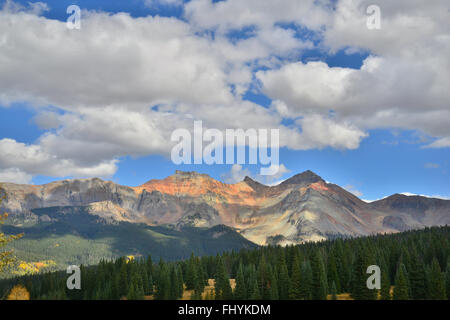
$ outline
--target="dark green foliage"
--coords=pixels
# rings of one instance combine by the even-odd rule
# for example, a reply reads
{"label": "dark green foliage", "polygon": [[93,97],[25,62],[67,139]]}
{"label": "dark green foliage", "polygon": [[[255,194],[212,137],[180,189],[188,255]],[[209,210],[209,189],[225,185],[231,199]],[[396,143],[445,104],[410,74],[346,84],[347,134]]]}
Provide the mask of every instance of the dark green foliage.
{"label": "dark green foliage", "polygon": [[[53,220],[43,223],[38,220],[28,223],[25,218],[13,217],[0,226],[0,231],[10,235],[24,233],[24,237],[12,242],[5,247],[9,250],[14,250],[17,259],[25,261],[40,261],[50,259],[55,261],[56,265],[46,271],[64,270],[68,265],[76,264],[95,265],[102,259],[112,260],[124,256],[132,255],[137,256],[146,256],[150,254],[155,257],[161,257],[168,261],[187,259],[192,251],[197,255],[212,255],[229,250],[239,250],[243,248],[254,248],[258,246],[243,237],[231,228],[221,225],[210,228],[201,228],[185,227],[179,230],[169,227],[122,222],[112,224],[105,220],[89,213],[85,207],[52,207],[32,210],[36,216],[47,216]],[[0,276],[10,278],[13,274],[3,272]],[[223,234],[219,239],[213,236],[217,233]]]}
{"label": "dark green foliage", "polygon": [[450,257],[448,261],[447,259],[446,274],[445,272],[446,289],[446,294],[448,299],[450,300]]}
{"label": "dark green foliage", "polygon": [[[152,294],[154,299],[178,299],[182,296],[184,284],[192,290],[191,298],[200,300],[208,279],[215,279],[215,299],[326,299],[330,294],[332,299],[340,293],[350,293],[357,299],[375,299],[378,293],[381,299],[391,299],[389,292],[390,285],[394,286],[393,299],[443,299],[447,297],[450,280],[449,246],[450,227],[440,227],[389,235],[383,235],[345,240],[343,239],[283,247],[271,246],[255,249],[226,252],[215,256],[199,256],[192,255],[189,259],[176,262],[161,260],[156,265],[150,257],[130,259],[102,260],[95,266],[81,266],[82,290],[66,290],[67,275],[65,271],[51,272],[0,280],[0,296],[5,296],[14,284],[23,284],[30,293],[32,299],[140,299]],[[368,265],[379,265],[381,270],[381,290],[368,290],[366,284],[369,276],[366,272]],[[229,278],[236,279],[236,287],[232,293]],[[212,300],[213,295],[208,292],[202,296]]]}
{"label": "dark green foliage", "polygon": [[353,264],[353,268],[351,284],[351,293],[352,297],[356,300],[372,300],[377,298],[377,291],[372,289],[368,289],[367,284],[367,280],[368,276],[367,271],[368,266],[373,265],[369,255],[367,249],[363,247],[357,253]]}
{"label": "dark green foliage", "polygon": [[438,261],[436,258],[434,258],[431,265],[431,268],[429,284],[429,294],[428,298],[430,299],[437,300],[442,300],[446,299],[446,292],[444,276],[441,271]]}
{"label": "dark green foliage", "polygon": [[232,290],[230,284],[229,276],[228,276],[224,262],[221,256],[217,260],[216,272],[215,281],[215,296],[216,300],[228,300],[232,298]]}
{"label": "dark green foliage", "polygon": [[391,288],[390,278],[389,276],[387,267],[382,267],[381,270],[381,282],[380,299],[383,300],[391,300],[390,288]]}
{"label": "dark green foliage", "polygon": [[284,255],[283,258],[279,260],[278,267],[279,272],[278,281],[278,295],[280,300],[287,300],[289,297],[289,293],[290,281],[287,266],[284,259]]}
{"label": "dark green foliage", "polygon": [[313,274],[310,262],[308,261],[307,261],[302,263],[301,270],[301,298],[307,300],[308,300],[312,299],[313,285]]}
{"label": "dark green foliage", "polygon": [[289,299],[293,299],[294,300],[303,298],[302,297],[302,283],[300,266],[297,257],[295,257],[293,262],[291,274],[291,277],[289,285]]}
{"label": "dark green foliage", "polygon": [[409,298],[409,288],[407,275],[405,271],[405,267],[403,264],[399,264],[395,280],[395,285],[393,295],[393,299],[396,300],[408,300]]}
{"label": "dark green foliage", "polygon": [[312,281],[312,298],[315,300],[326,300],[328,292],[328,287],[326,271],[321,252],[320,250],[316,250],[313,256],[311,263],[312,272],[313,276]]}
{"label": "dark green foliage", "polygon": [[337,293],[336,284],[333,280],[331,287],[331,300],[337,300]]}
{"label": "dark green foliage", "polygon": [[409,275],[409,280],[411,292],[411,298],[417,300],[426,298],[426,278],[425,267],[423,262],[421,258],[415,253],[414,253],[411,259],[411,265]]}
{"label": "dark green foliage", "polygon": [[240,263],[236,279],[236,286],[234,292],[234,299],[237,300],[245,300],[247,297],[247,290],[244,275],[243,267],[242,263]]}

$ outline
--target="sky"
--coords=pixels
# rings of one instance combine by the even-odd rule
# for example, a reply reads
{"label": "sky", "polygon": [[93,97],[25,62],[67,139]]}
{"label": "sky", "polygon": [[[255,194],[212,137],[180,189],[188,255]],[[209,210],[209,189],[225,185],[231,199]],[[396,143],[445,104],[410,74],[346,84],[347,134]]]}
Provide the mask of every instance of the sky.
{"label": "sky", "polygon": [[[9,1],[1,0],[0,9],[0,182],[43,184],[60,179],[99,177],[126,185],[137,186],[151,179],[161,179],[179,170],[202,172],[227,183],[237,183],[247,175],[267,184],[274,184],[302,171],[312,170],[327,181],[338,184],[363,199],[374,200],[396,193],[411,193],[450,199],[450,74],[450,6],[448,1],[404,0],[376,0],[380,16],[366,10],[374,1],[356,0],[195,0],[185,1],[179,0]],[[278,129],[280,133],[280,170],[275,176],[260,176],[260,164],[190,164],[174,165],[170,156],[173,143],[170,138],[173,131],[180,128],[192,130],[194,120],[202,120],[204,128],[225,129]],[[67,7],[74,4],[81,8],[80,29],[69,29]]]}

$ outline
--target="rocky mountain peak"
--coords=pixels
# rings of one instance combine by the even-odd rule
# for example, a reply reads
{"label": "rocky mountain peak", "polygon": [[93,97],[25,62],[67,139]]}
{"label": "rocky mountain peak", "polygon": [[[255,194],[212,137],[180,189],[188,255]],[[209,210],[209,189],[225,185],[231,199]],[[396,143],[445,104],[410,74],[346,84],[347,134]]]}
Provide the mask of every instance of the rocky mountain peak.
{"label": "rocky mountain peak", "polygon": [[318,182],[325,182],[322,178],[313,172],[309,170],[307,170],[288,179],[282,182],[281,185],[285,186],[288,185],[307,185]]}
{"label": "rocky mountain peak", "polygon": [[261,191],[269,187],[254,180],[248,176],[246,176],[243,181],[244,182],[254,190],[258,192],[259,191]]}

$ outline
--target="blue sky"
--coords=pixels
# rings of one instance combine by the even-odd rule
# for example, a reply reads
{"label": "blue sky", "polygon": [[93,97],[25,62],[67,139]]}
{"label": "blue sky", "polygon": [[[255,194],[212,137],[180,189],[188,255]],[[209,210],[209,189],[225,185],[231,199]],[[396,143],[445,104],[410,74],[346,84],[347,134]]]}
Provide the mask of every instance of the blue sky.
{"label": "blue sky", "polygon": [[[126,12],[130,14],[129,23],[137,23],[137,16],[145,19],[158,15],[172,19],[166,23],[178,25],[177,21],[183,22],[191,41],[185,46],[204,45],[217,46],[219,52],[205,69],[217,62],[217,70],[224,73],[226,87],[217,87],[218,93],[228,90],[223,101],[184,92],[169,94],[181,89],[177,82],[157,99],[152,97],[160,93],[149,84],[144,91],[142,100],[137,101],[141,83],[124,91],[119,109],[124,112],[113,118],[113,124],[123,118],[132,128],[134,119],[130,114],[150,118],[144,123],[157,124],[153,128],[165,127],[162,111],[147,113],[156,103],[178,117],[189,113],[209,124],[227,127],[230,123],[218,123],[225,116],[222,106],[249,108],[250,120],[264,127],[276,116],[279,125],[301,137],[283,144],[280,153],[280,161],[287,170],[276,182],[308,169],[314,171],[328,181],[341,185],[364,199],[378,199],[394,193],[404,192],[450,198],[449,160],[450,150],[446,142],[450,134],[446,128],[447,96],[434,88],[414,100],[415,93],[424,85],[418,80],[431,78],[448,80],[448,71],[439,70],[434,74],[416,65],[417,60],[411,61],[414,77],[389,67],[391,62],[406,55],[401,49],[393,49],[382,35],[373,44],[366,44],[363,38],[346,39],[345,32],[332,25],[317,26],[306,17],[294,22],[253,20],[245,27],[233,20],[214,23],[203,18],[206,8],[154,1],[63,1],[46,1],[48,9],[38,13],[47,24],[56,19],[63,22],[67,19],[66,8],[73,3],[94,14],[93,25],[99,12],[117,13]],[[0,159],[0,175],[16,182],[45,183],[63,178],[99,176],[127,185],[138,185],[154,178],[163,178],[179,170],[199,171],[221,180],[230,179],[231,165],[174,165],[164,148],[164,142],[148,148],[139,144],[135,147],[124,142],[116,147],[113,134],[104,136],[86,129],[101,120],[94,109],[106,115],[115,101],[110,101],[111,93],[99,87],[99,96],[82,90],[69,101],[65,88],[45,87],[46,81],[31,83],[13,77],[10,82],[18,81],[15,85],[0,91],[0,116],[0,141],[4,141],[4,151],[17,159],[16,163]],[[250,39],[258,50],[267,50],[264,56],[256,53],[251,58],[228,60],[228,53],[222,58],[220,51],[224,42],[241,56],[249,50],[238,48],[239,43]],[[359,85],[374,91],[361,96],[357,102],[368,102],[368,112],[352,105],[352,89],[357,90]],[[308,119],[321,121],[317,126],[333,127],[324,138],[314,136],[315,121],[311,130],[306,127]],[[71,141],[75,141],[81,152],[92,153],[100,146],[98,155],[74,155],[64,147]],[[382,79],[380,74],[396,85],[404,80],[409,82],[407,86],[377,88]],[[239,173],[258,177],[259,165],[244,165]],[[28,1],[14,1],[24,8],[4,13],[16,17],[21,13],[32,15],[27,11]],[[209,103],[219,111],[211,118],[203,118],[202,106]],[[279,84],[293,77],[304,80],[289,90]],[[317,79],[302,78],[311,68],[325,73]],[[192,52],[180,50],[188,62],[202,63]],[[33,168],[27,161],[34,153],[40,159]],[[387,16],[393,28],[397,26],[395,16],[388,11]],[[46,158],[60,160],[54,168],[49,168]],[[129,136],[132,141],[141,139],[133,129]],[[331,105],[323,86],[333,92]],[[26,75],[19,62],[13,71]],[[251,74],[251,79],[237,72],[243,68]],[[133,62],[124,58],[124,68],[133,67]],[[288,42],[293,44],[284,51],[278,48]],[[339,15],[339,8],[331,12],[324,10],[325,14]],[[412,39],[403,45],[413,47],[416,39]],[[57,76],[50,70],[41,77]],[[236,76],[224,66],[233,65]],[[308,91],[297,89],[302,84],[307,85]],[[374,65],[378,73],[365,70]],[[63,56],[53,51],[55,61]],[[148,90],[153,92],[149,99],[144,95]],[[42,41],[53,38],[44,33]],[[79,47],[82,56],[89,50]],[[86,30],[102,30],[87,25]],[[39,60],[38,49],[32,59]],[[327,32],[334,36],[333,40],[327,39]],[[86,81],[80,71],[80,77],[77,81]],[[344,89],[334,88],[344,82]],[[65,42],[60,40],[59,47],[64,48]],[[284,105],[287,109],[277,109],[277,105]],[[236,114],[236,109],[229,109],[230,114]],[[93,39],[99,32],[85,38]],[[422,52],[413,50],[421,58]],[[216,7],[211,2],[208,10]],[[135,92],[129,98],[126,92]],[[252,110],[257,110],[252,120]],[[153,132],[144,127],[143,132]],[[32,61],[26,65],[33,68]]]}

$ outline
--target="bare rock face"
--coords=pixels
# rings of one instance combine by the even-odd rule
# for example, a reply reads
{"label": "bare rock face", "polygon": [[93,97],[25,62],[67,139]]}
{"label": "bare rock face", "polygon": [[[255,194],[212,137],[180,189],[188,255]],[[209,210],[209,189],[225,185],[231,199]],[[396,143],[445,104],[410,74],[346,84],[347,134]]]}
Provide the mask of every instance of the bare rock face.
{"label": "bare rock face", "polygon": [[86,207],[89,213],[108,220],[144,223],[151,225],[171,225],[177,228],[188,227],[210,227],[218,225],[226,225],[239,231],[244,237],[258,244],[294,244],[306,241],[317,241],[337,237],[360,236],[388,232],[396,232],[429,226],[450,224],[450,201],[416,196],[395,195],[373,203],[366,203],[337,185],[326,183],[321,177],[310,171],[298,174],[276,186],[266,186],[247,177],[241,182],[234,184],[226,184],[199,173],[178,171],[173,175],[161,180],[152,180],[138,187],[129,187],[98,179],[87,179],[65,180],[37,186],[6,183],[1,185],[7,196],[2,205],[5,210],[15,215],[26,215],[33,219],[32,209],[52,207]]}

